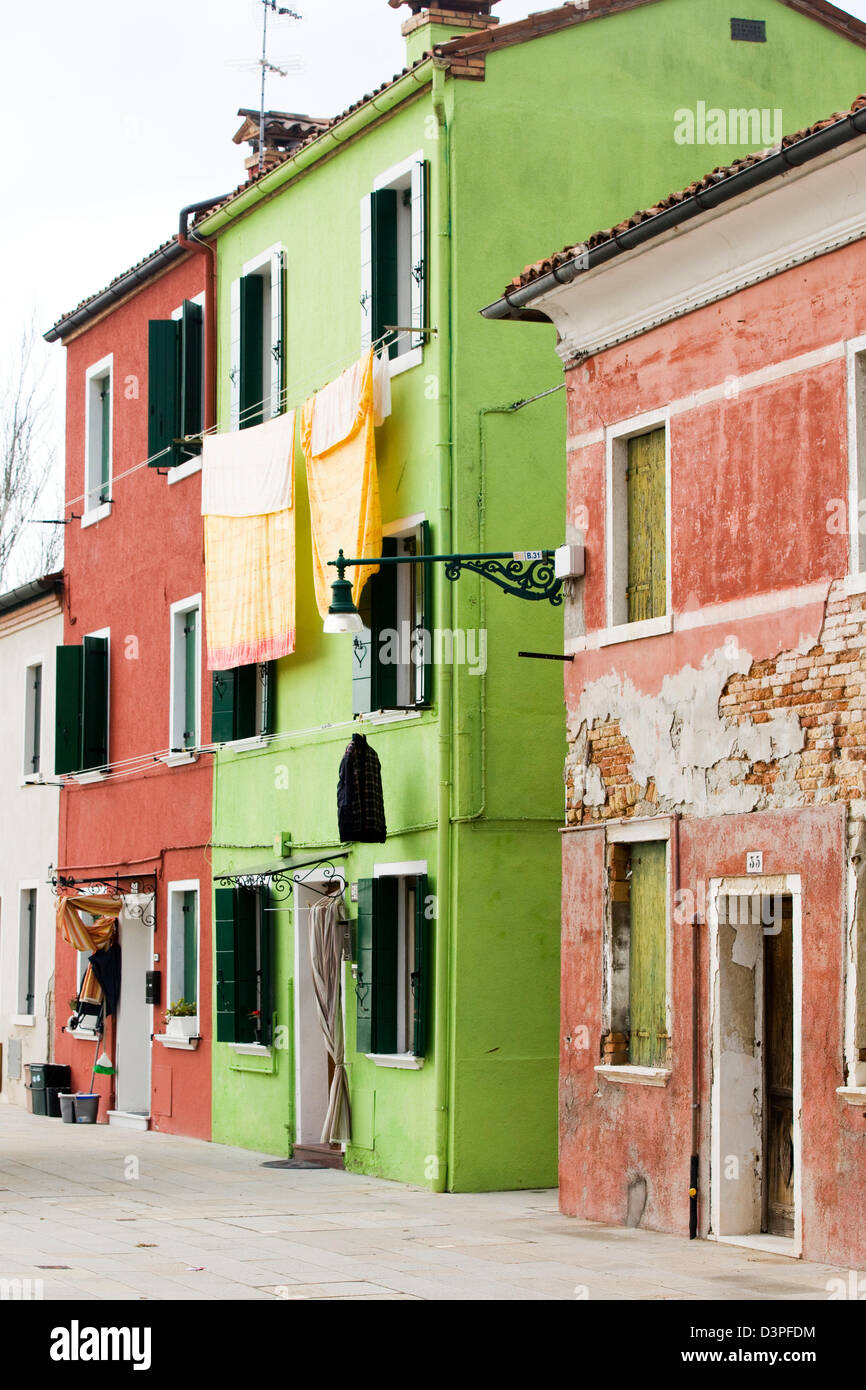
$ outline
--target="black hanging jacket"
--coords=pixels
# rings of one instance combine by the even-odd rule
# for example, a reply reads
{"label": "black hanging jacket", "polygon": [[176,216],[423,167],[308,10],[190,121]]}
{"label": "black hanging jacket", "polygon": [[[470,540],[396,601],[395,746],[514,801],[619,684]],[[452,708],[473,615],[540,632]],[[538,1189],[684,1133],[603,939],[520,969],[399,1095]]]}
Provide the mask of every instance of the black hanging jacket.
{"label": "black hanging jacket", "polygon": [[385,842],[387,833],[382,789],[380,759],[364,735],[354,734],[340,765],[337,798],[340,841]]}

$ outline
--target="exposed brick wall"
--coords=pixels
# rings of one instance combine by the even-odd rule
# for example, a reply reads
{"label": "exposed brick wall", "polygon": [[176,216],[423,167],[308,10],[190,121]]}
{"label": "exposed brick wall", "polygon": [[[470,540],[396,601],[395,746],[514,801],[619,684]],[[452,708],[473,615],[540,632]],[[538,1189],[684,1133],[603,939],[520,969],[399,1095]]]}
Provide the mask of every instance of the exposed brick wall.
{"label": "exposed brick wall", "polygon": [[[733,759],[729,775],[741,785],[757,788],[756,810],[820,804],[838,800],[862,804],[866,798],[866,595],[845,596],[842,583],[831,589],[819,642],[807,652],[787,651],[773,659],[753,663],[747,673],[731,675],[722,688],[718,704],[719,718],[734,725],[767,724],[777,712],[795,713],[803,734],[803,749],[775,762],[750,761],[743,756]],[[566,766],[566,821],[570,825],[656,813],[661,809],[689,809],[687,804],[661,808],[653,777],[641,785],[632,778],[633,750],[618,721],[598,717],[571,739]]]}

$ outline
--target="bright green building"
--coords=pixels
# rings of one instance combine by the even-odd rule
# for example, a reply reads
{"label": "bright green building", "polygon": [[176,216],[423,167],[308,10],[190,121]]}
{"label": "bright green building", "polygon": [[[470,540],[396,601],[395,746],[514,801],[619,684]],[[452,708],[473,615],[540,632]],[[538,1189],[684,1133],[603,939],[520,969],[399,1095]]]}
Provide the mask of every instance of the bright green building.
{"label": "bright green building", "polygon": [[[315,603],[305,474],[300,454],[297,480],[297,650],[270,671],[247,668],[215,685],[214,879],[229,876],[216,898],[217,1033],[213,1051],[213,1138],[282,1155],[319,1140],[329,1073],[311,987],[306,929],[313,888],[264,896],[232,887],[231,875],[297,870],[321,889],[328,862],[345,877],[353,929],[343,975],[352,1124],[345,1167],[443,1190],[539,1187],[556,1183],[562,784],[565,738],[561,663],[519,658],[519,652],[562,652],[561,610],[515,598],[471,573],[449,583],[440,563],[428,578],[370,581],[365,600],[375,639],[363,648],[350,636],[325,636]],[[866,89],[866,55],[830,6],[749,0],[750,36],[733,34],[730,0],[609,0],[602,15],[573,4],[499,28],[487,4],[454,0],[443,14],[411,2],[406,71],[297,146],[199,222],[197,232],[216,246],[218,271],[218,410],[221,429],[304,403],[394,323],[402,330],[393,349],[392,414],[376,434],[386,551],[481,552],[556,547],[566,536],[565,403],[557,364],[552,326],[529,331],[484,321],[477,312],[540,247],[572,243],[759,145],[706,144],[700,121],[684,144],[682,110],[782,111],[782,129],[799,129]],[[336,793],[339,764],[354,729],[365,733],[381,758],[388,836],[385,844],[339,844]],[[416,625],[457,634],[455,660],[436,663],[425,682],[410,663],[382,668],[375,661],[377,629]],[[219,992],[242,952],[252,952],[262,1016]]]}

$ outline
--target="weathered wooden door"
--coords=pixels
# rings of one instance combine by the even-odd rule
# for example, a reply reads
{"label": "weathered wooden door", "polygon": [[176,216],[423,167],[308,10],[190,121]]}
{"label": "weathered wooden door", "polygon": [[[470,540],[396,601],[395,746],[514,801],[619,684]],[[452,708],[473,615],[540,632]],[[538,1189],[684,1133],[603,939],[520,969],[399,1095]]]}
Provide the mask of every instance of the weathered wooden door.
{"label": "weathered wooden door", "polygon": [[764,934],[764,1099],[763,1228],[767,1233],[790,1237],[794,1234],[793,1055],[793,1031],[792,900],[786,896],[782,902],[781,931]]}
{"label": "weathered wooden door", "polygon": [[628,621],[633,622],[665,615],[666,609],[666,556],[665,429],[661,428],[628,440],[627,489],[628,559],[627,598]]}

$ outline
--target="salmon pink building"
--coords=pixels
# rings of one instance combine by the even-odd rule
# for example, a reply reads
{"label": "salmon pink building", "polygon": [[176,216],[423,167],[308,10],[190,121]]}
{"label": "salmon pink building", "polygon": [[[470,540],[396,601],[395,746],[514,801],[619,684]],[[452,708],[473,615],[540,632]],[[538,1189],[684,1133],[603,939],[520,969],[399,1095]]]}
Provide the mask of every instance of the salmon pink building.
{"label": "salmon pink building", "polygon": [[866,98],[849,111],[726,168],[627,221],[529,269],[496,307],[497,316],[546,316],[556,324],[568,388],[568,540],[586,547],[585,571],[566,604],[565,681],[569,738],[563,856],[560,1172],[562,1210],[581,1217],[727,1241],[856,1267],[866,1259],[866,651]]}
{"label": "salmon pink building", "polygon": [[[210,1138],[211,951],[209,843],[211,818],[210,693],[203,656],[203,558],[199,442],[205,415],[205,257],[176,238],[62,319],[45,336],[67,348],[67,403],[65,543],[66,584],[63,645],[57,652],[55,771],[61,781],[59,842],[54,873],[56,894],[71,897],[85,926],[95,923],[81,900],[92,894],[117,900],[116,935],[120,949],[119,1001],[111,1012],[109,988],[101,1006],[86,975],[88,954],[58,935],[56,951],[56,1061],[71,1064],[73,1089],[100,1094],[98,1121]],[[92,1077],[94,1063],[105,1052],[114,1070]],[[165,1013],[177,1004],[180,1016],[166,1022]]]}

